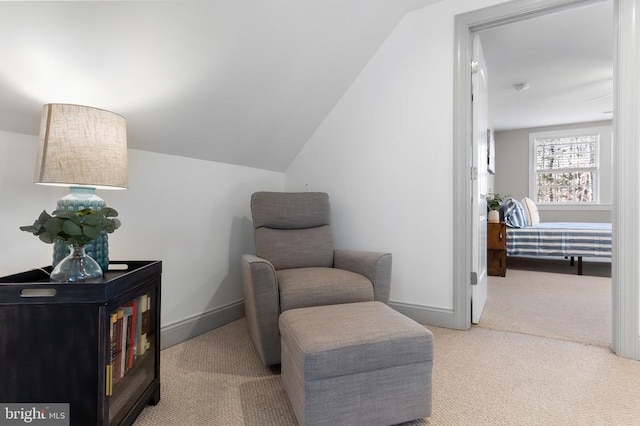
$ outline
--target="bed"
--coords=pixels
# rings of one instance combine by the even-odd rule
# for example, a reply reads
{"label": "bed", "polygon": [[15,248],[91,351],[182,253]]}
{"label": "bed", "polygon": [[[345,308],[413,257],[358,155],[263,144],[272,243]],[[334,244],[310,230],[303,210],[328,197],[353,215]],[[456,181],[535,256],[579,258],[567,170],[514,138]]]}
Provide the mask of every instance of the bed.
{"label": "bed", "polygon": [[590,257],[611,258],[612,242],[612,227],[610,223],[560,222],[540,222],[537,207],[530,199],[526,198],[520,203],[514,200],[509,200],[505,214],[507,226],[507,237],[506,246],[507,256],[562,256],[566,258],[570,258],[572,266],[576,257],[578,262],[578,274],[582,276],[582,257]]}
{"label": "bed", "polygon": [[578,265],[578,274],[582,276],[582,257],[596,257],[611,258],[612,236],[612,228],[610,223],[555,222],[542,222],[537,224],[520,228],[507,228],[507,256],[562,256],[566,258],[571,258],[572,263],[577,257]]}

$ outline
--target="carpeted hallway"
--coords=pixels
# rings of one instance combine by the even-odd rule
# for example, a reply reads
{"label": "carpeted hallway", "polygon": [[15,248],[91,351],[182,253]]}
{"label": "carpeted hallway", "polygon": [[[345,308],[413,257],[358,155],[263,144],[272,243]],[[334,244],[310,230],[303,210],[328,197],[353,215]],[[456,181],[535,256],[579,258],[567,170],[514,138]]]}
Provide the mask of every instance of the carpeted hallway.
{"label": "carpeted hallway", "polygon": [[[517,332],[495,329],[483,323],[466,332],[430,327],[435,337],[433,416],[407,425],[638,425],[640,417],[640,362],[617,357],[603,343],[568,341],[560,337],[543,337],[527,330]],[[135,425],[220,425],[283,426],[296,424],[291,408],[282,388],[278,372],[262,367],[249,339],[245,321],[241,319],[161,352],[161,402],[155,407],[146,407]],[[551,298],[567,308],[569,301],[552,293]],[[515,270],[509,270],[507,278],[515,279],[522,275]],[[490,316],[499,316],[497,307],[488,306]],[[541,277],[540,282],[549,282],[549,277]],[[521,310],[519,316],[530,315]]]}

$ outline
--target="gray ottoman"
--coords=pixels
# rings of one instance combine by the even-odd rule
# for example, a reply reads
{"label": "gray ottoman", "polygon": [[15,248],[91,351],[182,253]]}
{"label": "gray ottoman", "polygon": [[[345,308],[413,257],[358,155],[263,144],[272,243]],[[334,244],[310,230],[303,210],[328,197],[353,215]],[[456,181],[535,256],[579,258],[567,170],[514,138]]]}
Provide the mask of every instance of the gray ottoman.
{"label": "gray ottoman", "polygon": [[282,349],[281,374],[283,384],[300,425],[390,425],[430,416],[432,407],[432,389],[433,335],[429,330],[380,302],[357,303],[312,307],[289,310],[280,315],[279,322]]}

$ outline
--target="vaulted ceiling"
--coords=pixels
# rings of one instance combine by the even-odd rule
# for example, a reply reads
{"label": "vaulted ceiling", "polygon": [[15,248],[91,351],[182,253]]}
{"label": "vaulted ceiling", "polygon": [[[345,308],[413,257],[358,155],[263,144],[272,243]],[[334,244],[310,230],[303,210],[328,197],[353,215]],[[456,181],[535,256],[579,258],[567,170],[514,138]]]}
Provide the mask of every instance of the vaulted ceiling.
{"label": "vaulted ceiling", "polygon": [[0,130],[30,134],[38,134],[42,104],[48,103],[73,103],[94,106],[119,113],[127,118],[129,147],[137,149],[280,171],[284,171],[375,52],[407,12],[434,3],[439,0],[216,0],[212,1],[0,2]]}
{"label": "vaulted ceiling", "polygon": [[[130,148],[279,171],[284,171],[401,19],[409,12],[433,4],[440,0],[214,0],[210,1],[174,1],[0,2],[0,130],[37,135],[43,103],[76,103],[107,109],[127,118]],[[611,118],[613,62],[613,0],[609,0],[495,28],[481,33],[489,70],[490,112],[496,130]],[[529,83],[529,90],[519,92],[514,89],[516,83]]]}

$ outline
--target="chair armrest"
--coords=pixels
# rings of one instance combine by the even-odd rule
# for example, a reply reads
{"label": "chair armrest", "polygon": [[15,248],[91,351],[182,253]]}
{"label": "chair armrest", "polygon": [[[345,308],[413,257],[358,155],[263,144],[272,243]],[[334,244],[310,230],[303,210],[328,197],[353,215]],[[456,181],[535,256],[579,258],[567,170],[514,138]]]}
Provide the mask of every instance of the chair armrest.
{"label": "chair armrest", "polygon": [[253,255],[243,254],[241,258],[242,278],[245,303],[245,311],[250,335],[263,363],[267,365],[272,365],[280,362],[280,337],[278,325],[279,309],[279,296],[276,271],[273,265],[268,261]]}
{"label": "chair armrest", "polygon": [[374,287],[374,299],[388,304],[390,295],[390,290],[392,266],[392,253],[361,251],[339,250],[334,250],[334,268],[341,269],[361,274],[369,279],[372,283]]}

